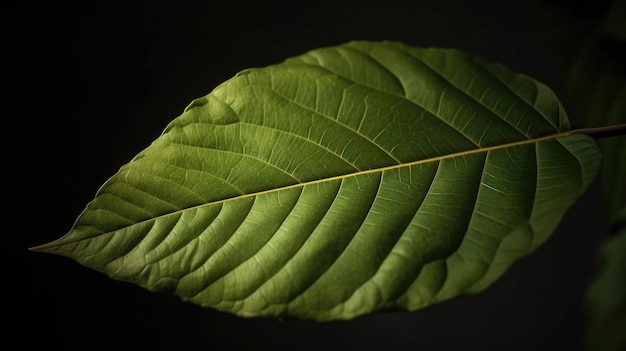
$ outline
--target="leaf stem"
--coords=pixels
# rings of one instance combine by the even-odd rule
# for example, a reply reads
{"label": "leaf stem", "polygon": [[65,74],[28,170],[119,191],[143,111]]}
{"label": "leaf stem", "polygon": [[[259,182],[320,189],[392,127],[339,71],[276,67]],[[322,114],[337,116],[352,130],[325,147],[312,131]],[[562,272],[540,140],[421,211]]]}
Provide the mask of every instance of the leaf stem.
{"label": "leaf stem", "polygon": [[591,136],[596,139],[598,139],[622,135],[626,135],[626,124],[620,124],[611,126],[588,128],[576,129],[571,131],[572,134],[583,134]]}

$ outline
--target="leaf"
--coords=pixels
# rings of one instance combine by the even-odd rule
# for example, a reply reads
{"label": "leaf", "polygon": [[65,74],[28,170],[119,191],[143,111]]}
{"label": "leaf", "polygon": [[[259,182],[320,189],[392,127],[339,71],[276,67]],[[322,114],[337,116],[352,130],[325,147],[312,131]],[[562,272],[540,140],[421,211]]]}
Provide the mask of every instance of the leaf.
{"label": "leaf", "polygon": [[626,349],[626,338],[623,333],[626,328],[626,281],[626,258],[624,254],[626,250],[626,225],[622,225],[612,236],[604,240],[600,248],[598,257],[599,265],[590,285],[585,299],[588,318],[590,322],[586,331],[586,350],[618,351]]}
{"label": "leaf", "polygon": [[347,319],[375,311],[395,309],[415,310],[451,298],[484,290],[518,260],[546,241],[562,217],[593,180],[600,165],[600,151],[591,137],[572,133],[562,106],[546,85],[456,50],[415,48],[392,42],[352,42],[339,46],[319,49],[268,67],[243,71],[205,96],[195,100],[165,130],[161,136],[104,184],[65,237],[33,249],[66,256],[115,279],[132,282],[148,289],[173,293],[190,302],[243,316],[274,316],[321,320]]}

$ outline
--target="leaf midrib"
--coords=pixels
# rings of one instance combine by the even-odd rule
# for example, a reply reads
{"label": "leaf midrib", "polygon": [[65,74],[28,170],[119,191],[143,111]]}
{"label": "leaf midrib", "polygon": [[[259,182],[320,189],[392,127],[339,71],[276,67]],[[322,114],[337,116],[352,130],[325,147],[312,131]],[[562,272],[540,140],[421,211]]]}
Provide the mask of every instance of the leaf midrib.
{"label": "leaf midrib", "polygon": [[[348,178],[377,173],[423,164],[475,154],[482,153],[524,145],[533,144],[568,136],[576,132],[571,130],[545,136],[508,143],[458,152],[405,163],[359,171],[290,185],[255,192],[192,206],[137,222],[131,225],[136,225],[179,214],[183,212],[200,208],[207,206],[226,203],[232,201],[255,197],[275,192],[293,189],[328,182],[347,179]],[[57,246],[70,244],[80,242],[86,240],[92,240],[96,237],[113,234],[127,227],[121,227],[112,231],[101,233],[95,236],[69,241],[64,241],[63,237],[47,244],[31,248],[33,250],[45,251]]]}

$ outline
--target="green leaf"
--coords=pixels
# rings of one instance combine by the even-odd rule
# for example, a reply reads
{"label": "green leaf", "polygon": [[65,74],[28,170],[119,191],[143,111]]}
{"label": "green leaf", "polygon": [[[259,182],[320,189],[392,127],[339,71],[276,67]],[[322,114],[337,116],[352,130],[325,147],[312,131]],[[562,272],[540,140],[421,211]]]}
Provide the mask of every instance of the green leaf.
{"label": "green leaf", "polygon": [[165,130],[161,136],[104,184],[65,237],[34,249],[64,255],[116,279],[132,282],[154,291],[172,292],[187,301],[244,316],[276,316],[323,320],[352,318],[369,312],[394,309],[415,310],[451,298],[484,290],[518,260],[546,241],[565,213],[597,175],[601,154],[592,138],[572,133],[563,108],[549,88],[534,80],[456,50],[415,48],[392,42],[351,42],[344,45],[315,50],[273,66],[243,71],[205,96],[194,101]]}
{"label": "green leaf", "polygon": [[626,328],[626,280],[626,255],[626,225],[622,225],[612,236],[604,240],[600,248],[598,257],[599,265],[596,269],[596,274],[593,278],[588,290],[585,301],[589,323],[586,333],[586,350],[617,351],[626,349],[626,337],[623,332]]}

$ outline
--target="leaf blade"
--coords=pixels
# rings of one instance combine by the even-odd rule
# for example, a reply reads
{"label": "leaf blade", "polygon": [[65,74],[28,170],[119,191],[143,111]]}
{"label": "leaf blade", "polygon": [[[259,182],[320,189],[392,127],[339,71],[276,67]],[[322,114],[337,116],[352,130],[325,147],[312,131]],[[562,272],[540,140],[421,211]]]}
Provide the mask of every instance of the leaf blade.
{"label": "leaf blade", "polygon": [[116,279],[131,281],[150,290],[169,291],[188,301],[246,316],[288,316],[322,320],[353,317],[373,311],[392,308],[414,309],[486,288],[513,263],[546,240],[562,216],[597,173],[599,154],[591,138],[570,134],[563,109],[549,90],[538,82],[454,50],[410,48],[397,43],[352,42],[342,46],[317,50],[279,65],[244,71],[193,103],[165,129],[164,134],[105,183],[66,236],[39,249],[65,255]]}

